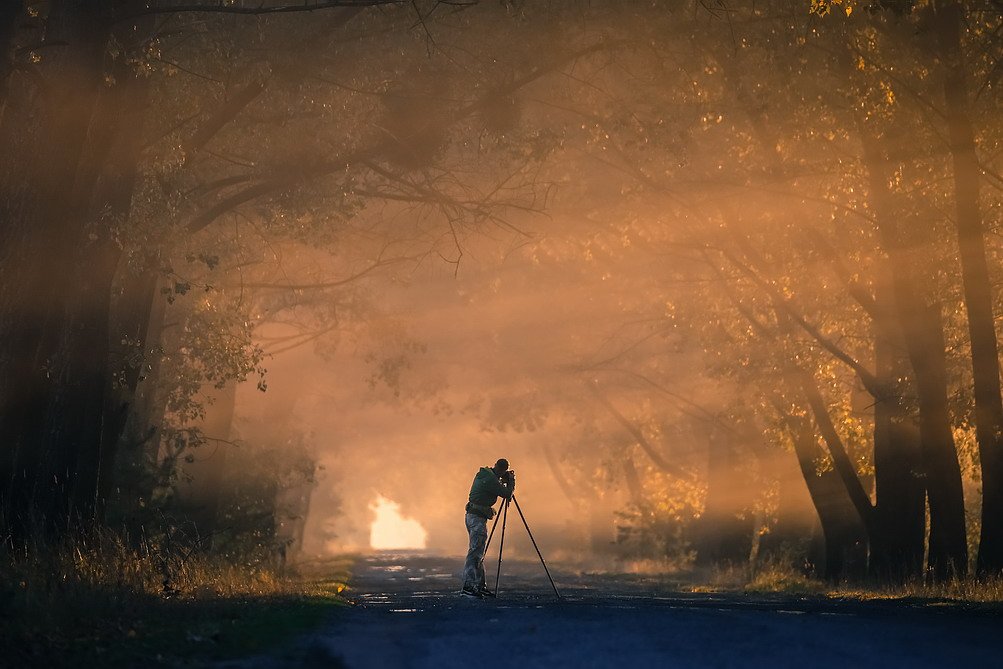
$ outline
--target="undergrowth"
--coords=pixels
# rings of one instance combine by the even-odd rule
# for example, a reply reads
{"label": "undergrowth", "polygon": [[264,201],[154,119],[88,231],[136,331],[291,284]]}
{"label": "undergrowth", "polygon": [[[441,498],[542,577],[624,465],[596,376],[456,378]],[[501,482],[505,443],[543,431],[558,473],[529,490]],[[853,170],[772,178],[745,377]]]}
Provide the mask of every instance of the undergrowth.
{"label": "undergrowth", "polygon": [[212,554],[197,542],[182,542],[168,535],[132,543],[122,536],[101,529],[72,539],[53,542],[34,541],[14,549],[9,541],[0,550],[0,654],[17,667],[61,667],[80,666],[123,667],[190,666],[267,650],[284,639],[321,622],[336,607],[346,604],[342,597],[352,560],[347,557],[313,565],[308,577],[291,570],[281,571],[265,559],[248,555],[240,562]]}

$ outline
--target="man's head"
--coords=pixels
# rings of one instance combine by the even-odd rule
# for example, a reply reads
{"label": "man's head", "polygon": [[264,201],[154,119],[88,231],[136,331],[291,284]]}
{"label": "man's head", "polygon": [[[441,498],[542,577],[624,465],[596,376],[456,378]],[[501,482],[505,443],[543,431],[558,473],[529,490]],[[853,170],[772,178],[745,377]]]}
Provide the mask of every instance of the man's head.
{"label": "man's head", "polygon": [[507,460],[503,458],[498,459],[493,468],[493,472],[500,477],[509,470],[509,464]]}

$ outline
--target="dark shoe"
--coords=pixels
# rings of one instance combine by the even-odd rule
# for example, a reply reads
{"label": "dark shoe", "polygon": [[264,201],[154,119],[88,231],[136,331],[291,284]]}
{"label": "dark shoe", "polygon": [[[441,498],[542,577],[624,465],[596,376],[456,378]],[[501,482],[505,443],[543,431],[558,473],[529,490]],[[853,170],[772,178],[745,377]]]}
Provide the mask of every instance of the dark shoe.
{"label": "dark shoe", "polygon": [[461,591],[461,595],[472,598],[482,599],[482,595],[479,590],[469,587],[465,586]]}
{"label": "dark shoe", "polygon": [[495,598],[496,594],[485,586],[481,586],[478,590],[478,592],[482,597],[486,597]]}

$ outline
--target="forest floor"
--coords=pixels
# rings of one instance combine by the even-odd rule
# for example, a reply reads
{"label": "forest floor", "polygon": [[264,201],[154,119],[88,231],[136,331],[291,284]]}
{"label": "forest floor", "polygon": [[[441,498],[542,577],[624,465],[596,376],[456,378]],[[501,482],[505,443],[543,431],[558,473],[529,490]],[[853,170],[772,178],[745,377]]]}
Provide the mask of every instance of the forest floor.
{"label": "forest floor", "polygon": [[812,595],[693,592],[693,587],[656,577],[575,572],[551,567],[564,599],[557,600],[538,561],[505,560],[498,599],[473,600],[458,595],[458,559],[384,553],[358,560],[347,596],[356,606],[336,610],[310,633],[268,654],[214,664],[219,669],[268,669],[303,667],[391,668],[548,667],[788,667],[890,667],[997,666],[1003,649],[1003,608],[997,603],[982,604],[915,597],[868,599]]}

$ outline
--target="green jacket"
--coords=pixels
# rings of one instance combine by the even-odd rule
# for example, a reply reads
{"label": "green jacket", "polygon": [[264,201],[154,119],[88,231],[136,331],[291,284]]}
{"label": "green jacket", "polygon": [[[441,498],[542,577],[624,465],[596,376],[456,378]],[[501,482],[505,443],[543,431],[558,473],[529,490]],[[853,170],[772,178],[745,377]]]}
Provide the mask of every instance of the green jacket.
{"label": "green jacket", "polygon": [[473,480],[469,495],[469,502],[486,507],[493,506],[499,496],[507,499],[512,494],[507,486],[501,483],[491,467],[481,467],[475,476]]}

